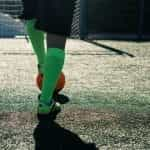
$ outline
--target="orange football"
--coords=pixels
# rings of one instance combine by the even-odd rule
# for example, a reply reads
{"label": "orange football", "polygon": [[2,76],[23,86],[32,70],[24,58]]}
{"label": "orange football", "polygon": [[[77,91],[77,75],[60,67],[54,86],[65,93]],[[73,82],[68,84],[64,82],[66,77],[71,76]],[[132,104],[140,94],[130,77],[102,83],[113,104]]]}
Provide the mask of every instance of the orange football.
{"label": "orange football", "polygon": [[[63,72],[61,73],[56,85],[55,91],[58,92],[62,90],[64,88],[65,84],[65,76]],[[41,90],[42,89],[43,75],[44,74],[38,74],[36,79],[36,83],[37,87]]]}

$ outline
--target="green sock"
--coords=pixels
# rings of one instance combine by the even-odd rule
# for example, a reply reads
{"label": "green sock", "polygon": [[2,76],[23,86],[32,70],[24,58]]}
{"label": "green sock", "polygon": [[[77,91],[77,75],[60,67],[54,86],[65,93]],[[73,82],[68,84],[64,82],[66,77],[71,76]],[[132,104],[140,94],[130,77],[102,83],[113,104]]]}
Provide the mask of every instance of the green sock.
{"label": "green sock", "polygon": [[[36,55],[38,60],[38,64],[41,66],[42,66],[43,66],[45,57],[45,52],[44,37],[44,32],[38,30],[34,27],[35,23],[35,19],[33,20],[28,20],[26,24],[27,31],[32,45],[34,51]],[[41,70],[38,70],[43,73],[42,67],[41,68]]]}
{"label": "green sock", "polygon": [[[54,90],[58,79],[63,67],[64,63],[65,56],[65,52],[63,50],[56,48],[49,48],[47,54],[45,58],[44,69],[44,77],[43,82],[42,91],[41,95],[40,100],[39,102],[50,106],[51,101]],[[39,113],[49,113],[49,112],[45,112],[43,111],[48,111],[46,107],[45,108],[45,109],[40,108]],[[48,110],[50,111],[50,109]]]}

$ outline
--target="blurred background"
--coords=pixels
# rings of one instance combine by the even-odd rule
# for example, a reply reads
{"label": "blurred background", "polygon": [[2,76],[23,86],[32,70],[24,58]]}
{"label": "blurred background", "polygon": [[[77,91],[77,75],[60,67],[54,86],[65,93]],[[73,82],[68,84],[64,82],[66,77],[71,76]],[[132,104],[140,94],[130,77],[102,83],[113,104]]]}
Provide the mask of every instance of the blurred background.
{"label": "blurred background", "polygon": [[[105,0],[76,0],[76,8],[74,14],[74,21],[72,27],[72,37],[79,37],[83,39],[87,38],[94,39],[124,39],[145,40],[150,39],[150,11],[149,7],[150,5],[150,0],[127,0],[123,1],[119,0]],[[22,5],[21,0],[0,0],[0,37],[14,37],[26,34],[24,30],[24,25],[16,18],[21,14],[22,10]],[[12,17],[15,18],[16,19],[12,19]]]}

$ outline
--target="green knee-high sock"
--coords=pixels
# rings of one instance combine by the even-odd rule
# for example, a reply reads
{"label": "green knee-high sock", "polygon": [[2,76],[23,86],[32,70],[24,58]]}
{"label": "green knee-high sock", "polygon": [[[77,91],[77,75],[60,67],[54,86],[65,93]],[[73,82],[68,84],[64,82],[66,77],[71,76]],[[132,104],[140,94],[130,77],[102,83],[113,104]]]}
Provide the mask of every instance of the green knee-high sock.
{"label": "green knee-high sock", "polygon": [[62,70],[64,64],[65,54],[64,50],[63,50],[56,48],[49,48],[47,54],[45,58],[44,69],[44,78],[43,83],[41,96],[39,101],[41,104],[45,104],[45,109],[44,107],[40,109],[39,108],[39,113],[49,113],[50,109],[50,105],[52,97],[57,81]]}
{"label": "green knee-high sock", "polygon": [[44,32],[38,30],[34,27],[35,23],[35,20],[28,20],[26,24],[27,31],[32,45],[34,51],[37,57],[38,63],[41,67],[41,70],[39,70],[42,74],[43,72],[43,71],[42,67],[44,63],[45,56],[45,52],[44,39]]}

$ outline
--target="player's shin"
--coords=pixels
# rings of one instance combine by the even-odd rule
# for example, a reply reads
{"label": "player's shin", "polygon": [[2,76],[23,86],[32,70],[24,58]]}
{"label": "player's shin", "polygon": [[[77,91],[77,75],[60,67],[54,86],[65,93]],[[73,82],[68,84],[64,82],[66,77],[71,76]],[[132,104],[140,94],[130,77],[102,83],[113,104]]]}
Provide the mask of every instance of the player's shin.
{"label": "player's shin", "polygon": [[[52,103],[52,99],[53,93],[55,89],[56,84],[59,77],[64,64],[65,54],[66,53],[62,50],[58,48],[49,48],[47,54],[45,58],[44,69],[44,76],[42,88],[42,91],[39,103],[44,105],[43,106],[43,107],[47,107],[45,106]],[[42,110],[45,110],[41,107],[40,106],[39,113],[48,113],[50,112],[50,108],[49,111],[47,108],[46,112]]]}

